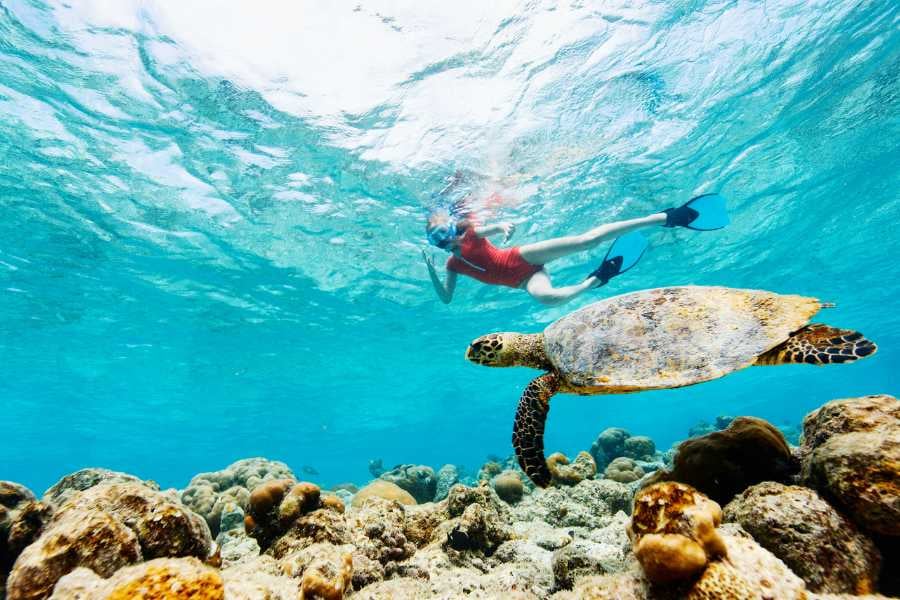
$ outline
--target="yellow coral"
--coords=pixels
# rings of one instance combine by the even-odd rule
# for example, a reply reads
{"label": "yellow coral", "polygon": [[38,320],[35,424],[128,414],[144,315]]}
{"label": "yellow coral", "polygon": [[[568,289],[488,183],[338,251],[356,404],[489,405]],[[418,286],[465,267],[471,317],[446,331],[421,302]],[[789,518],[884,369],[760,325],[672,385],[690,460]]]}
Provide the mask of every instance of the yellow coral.
{"label": "yellow coral", "polygon": [[249,508],[244,522],[247,533],[254,537],[264,549],[285,532],[301,517],[322,507],[322,502],[320,488],[314,484],[307,482],[296,483],[291,480],[274,480],[262,484],[253,490],[250,496]]}
{"label": "yellow coral", "polygon": [[722,511],[718,504],[710,500],[688,485],[675,482],[664,482],[642,489],[635,498],[633,513],[627,531],[635,547],[635,553],[649,580],[657,582],[670,582],[684,579],[697,573],[704,568],[710,559],[725,556],[727,552],[724,542],[716,530],[722,519]]}
{"label": "yellow coral", "polygon": [[570,459],[562,453],[557,452],[549,456],[546,460],[547,467],[551,474],[553,484],[558,485],[573,486],[586,479],[592,478],[596,472],[596,464],[593,458],[589,453],[582,451],[576,457],[575,461],[570,463]]}
{"label": "yellow coral", "polygon": [[318,508],[320,504],[320,490],[318,486],[308,482],[301,482],[290,488],[278,507],[278,517],[282,527],[287,526],[300,516]]}
{"label": "yellow coral", "polygon": [[107,596],[107,600],[134,600],[138,598],[145,600],[180,600],[186,598],[194,600],[217,600],[224,599],[224,585],[219,575],[214,572],[204,572],[191,577],[186,577],[162,567],[150,569],[142,576],[117,587]]}
{"label": "yellow coral", "polygon": [[709,561],[706,553],[701,545],[683,535],[677,534],[648,534],[641,537],[635,546],[634,553],[641,564],[648,579],[658,583],[663,583],[683,580],[695,575],[704,569]]}
{"label": "yellow coral", "polygon": [[194,558],[161,558],[121,569],[108,579],[100,578],[88,569],[80,569],[60,581],[55,592],[65,598],[102,598],[106,600],[221,600],[225,598],[224,583],[218,572]]}
{"label": "yellow coral", "polygon": [[293,481],[289,479],[280,479],[266,482],[253,489],[250,496],[250,508],[260,513],[264,513],[268,512],[278,504],[284,496],[288,489],[293,485]]}
{"label": "yellow coral", "polygon": [[338,573],[334,573],[335,567],[331,562],[323,561],[314,562],[305,570],[301,580],[299,600],[341,600],[345,592],[350,586],[353,570],[353,563],[351,553],[345,553],[342,558],[342,563]]}
{"label": "yellow coral", "polygon": [[761,597],[758,590],[732,567],[720,562],[713,562],[707,567],[702,576],[687,594],[685,600],[719,600],[727,598],[729,600],[756,600]]}
{"label": "yellow coral", "polygon": [[337,495],[327,494],[321,497],[321,507],[323,508],[332,510],[339,513],[345,513],[345,506],[342,500]]}

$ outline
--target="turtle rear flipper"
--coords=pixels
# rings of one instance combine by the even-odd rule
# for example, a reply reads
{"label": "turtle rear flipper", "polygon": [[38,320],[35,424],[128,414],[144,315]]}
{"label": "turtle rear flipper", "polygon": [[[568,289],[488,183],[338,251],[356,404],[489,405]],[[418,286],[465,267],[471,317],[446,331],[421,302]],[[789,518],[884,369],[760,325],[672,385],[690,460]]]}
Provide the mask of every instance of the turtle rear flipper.
{"label": "turtle rear flipper", "polygon": [[857,331],[837,328],[822,324],[810,324],[793,333],[786,341],[759,356],[756,361],[757,365],[802,364],[800,363],[820,365],[852,362],[875,353],[878,347]]}
{"label": "turtle rear flipper", "polygon": [[532,380],[522,393],[515,417],[512,441],[519,464],[528,477],[540,488],[547,487],[551,481],[551,474],[546,464],[544,453],[543,436],[549,408],[549,399],[559,390],[559,381],[556,375],[548,373]]}

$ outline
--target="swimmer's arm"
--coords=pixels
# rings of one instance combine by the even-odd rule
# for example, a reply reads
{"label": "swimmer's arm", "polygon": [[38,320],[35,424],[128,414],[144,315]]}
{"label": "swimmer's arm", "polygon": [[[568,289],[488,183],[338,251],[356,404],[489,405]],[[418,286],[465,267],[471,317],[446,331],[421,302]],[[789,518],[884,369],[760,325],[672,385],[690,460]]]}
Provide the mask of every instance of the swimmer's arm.
{"label": "swimmer's arm", "polygon": [[515,224],[508,222],[503,222],[490,225],[477,226],[473,229],[476,235],[483,238],[493,235],[504,234],[504,243],[511,238],[515,231]]}
{"label": "swimmer's arm", "polygon": [[443,303],[448,304],[451,302],[455,289],[457,278],[456,272],[448,270],[446,271],[447,275],[446,282],[441,281],[433,262],[433,260],[424,249],[422,253],[428,269],[430,278],[436,292]]}

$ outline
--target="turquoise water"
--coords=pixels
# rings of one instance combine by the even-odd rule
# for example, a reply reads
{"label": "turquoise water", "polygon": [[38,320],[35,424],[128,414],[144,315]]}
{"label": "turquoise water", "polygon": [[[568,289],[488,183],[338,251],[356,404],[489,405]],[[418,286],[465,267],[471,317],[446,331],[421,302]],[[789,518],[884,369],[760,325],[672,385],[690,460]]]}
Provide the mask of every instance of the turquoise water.
{"label": "turquoise water", "polygon": [[[513,412],[521,390],[535,373],[526,369],[488,370],[462,360],[468,341],[493,330],[538,331],[554,319],[599,297],[659,285],[714,284],[814,295],[838,304],[823,317],[831,324],[859,329],[881,346],[876,357],[850,366],[749,369],[712,383],[671,391],[603,397],[556,397],[546,437],[548,451],[578,452],[610,425],[652,436],[661,448],[683,438],[694,422],[721,414],[750,414],[789,424],[828,399],[871,393],[900,393],[900,275],[900,192],[900,13],[895,2],[616,2],[559,6],[543,2],[464,3],[418,10],[415,3],[295,4],[260,11],[208,2],[45,3],[34,0],[0,0],[0,458],[0,476],[40,489],[82,466],[105,466],[180,487],[196,472],[222,468],[237,458],[259,455],[317,469],[319,484],[367,480],[367,462],[480,465],[488,454],[509,455]],[[517,243],[576,232],[612,219],[637,217],[715,189],[730,199],[733,223],[722,232],[650,231],[651,247],[638,268],[564,308],[543,309],[521,292],[461,280],[454,303],[445,307],[433,295],[421,257],[424,209],[455,168],[469,170],[472,193],[505,197],[493,216],[518,222]],[[553,265],[558,281],[578,282],[603,256],[601,250]]]}

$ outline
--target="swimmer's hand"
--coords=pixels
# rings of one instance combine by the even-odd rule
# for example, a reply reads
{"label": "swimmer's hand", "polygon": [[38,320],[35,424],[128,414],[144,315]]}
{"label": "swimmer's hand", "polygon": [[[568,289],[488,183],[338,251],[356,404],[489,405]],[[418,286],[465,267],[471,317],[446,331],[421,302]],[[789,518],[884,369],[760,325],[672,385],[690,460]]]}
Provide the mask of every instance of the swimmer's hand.
{"label": "swimmer's hand", "polygon": [[502,222],[496,224],[477,227],[475,233],[480,237],[486,237],[503,233],[503,243],[507,243],[513,235],[516,229],[515,223],[509,222]]}
{"label": "swimmer's hand", "polygon": [[448,304],[452,299],[456,283],[456,273],[448,270],[447,273],[446,283],[440,278],[434,266],[434,262],[432,256],[423,248],[422,255],[429,272],[429,276],[436,292],[443,303]]}

